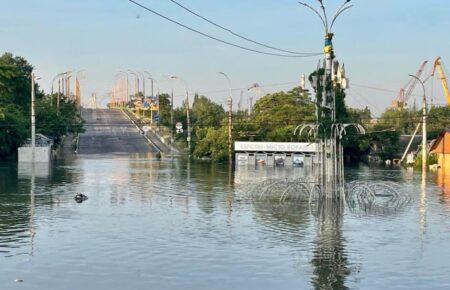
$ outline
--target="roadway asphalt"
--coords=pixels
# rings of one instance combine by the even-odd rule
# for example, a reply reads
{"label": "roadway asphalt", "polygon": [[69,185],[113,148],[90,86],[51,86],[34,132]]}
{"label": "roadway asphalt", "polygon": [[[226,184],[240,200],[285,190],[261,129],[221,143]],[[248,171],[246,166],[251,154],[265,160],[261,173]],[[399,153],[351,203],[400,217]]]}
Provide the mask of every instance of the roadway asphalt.
{"label": "roadway asphalt", "polygon": [[79,134],[78,147],[78,154],[96,154],[119,153],[141,153],[156,152],[156,150],[140,133],[136,127],[120,110],[112,109],[83,109],[82,116],[85,121],[85,133]]}

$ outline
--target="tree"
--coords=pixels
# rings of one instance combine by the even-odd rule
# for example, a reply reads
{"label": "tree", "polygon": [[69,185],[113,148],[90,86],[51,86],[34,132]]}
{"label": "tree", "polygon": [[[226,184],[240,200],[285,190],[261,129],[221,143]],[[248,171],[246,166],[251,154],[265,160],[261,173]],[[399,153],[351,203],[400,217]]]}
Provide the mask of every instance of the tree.
{"label": "tree", "polygon": [[[10,53],[5,53],[0,58],[0,104],[12,103],[25,109],[29,108],[31,89],[31,74],[34,68],[23,58],[18,56],[14,56]],[[37,99],[41,98],[43,94],[39,90],[36,84],[36,97]]]}
{"label": "tree", "polygon": [[376,127],[378,130],[383,129],[394,129],[398,131],[402,134],[412,134],[418,122],[421,122],[421,112],[414,110],[401,109],[391,108],[387,108],[382,114],[379,119]]}
{"label": "tree", "polygon": [[3,113],[3,118],[0,119],[0,159],[2,159],[11,156],[14,152],[24,141],[29,131],[29,120],[24,117],[23,113],[18,106],[11,104],[1,104],[0,107]]}
{"label": "tree", "polygon": [[267,141],[292,141],[295,127],[302,123],[309,123],[315,121],[315,112],[314,106],[306,94],[305,94],[298,89],[294,89],[288,92],[279,92],[267,95],[258,100],[255,104],[251,118],[252,123],[254,123],[257,131],[257,139]]}
{"label": "tree", "polygon": [[221,123],[225,117],[225,112],[222,106],[213,102],[209,99],[204,96],[201,96],[197,94],[194,97],[192,108],[192,123],[197,127],[220,127]]}
{"label": "tree", "polygon": [[228,160],[228,130],[224,127],[215,128],[211,127],[206,128],[198,128],[196,131],[196,140],[195,147],[193,152],[194,156],[200,158],[207,157],[216,162],[224,162]]}
{"label": "tree", "polygon": [[[17,149],[30,135],[31,74],[34,67],[23,58],[6,53],[0,57],[0,158],[10,157],[15,153]],[[36,131],[52,137],[57,144],[61,140],[61,136],[70,132],[75,134],[82,131],[83,122],[79,114],[75,103],[62,97],[60,104],[60,110],[59,115],[56,110],[56,106],[51,102],[56,96],[45,95],[39,88],[39,84],[35,84],[36,98]]]}
{"label": "tree", "polygon": [[159,94],[160,118],[160,124],[164,126],[170,126],[171,118],[171,98],[169,94]]}
{"label": "tree", "polygon": [[428,136],[431,140],[432,139],[436,138],[442,131],[442,130],[446,128],[450,128],[450,106],[446,106],[444,107],[431,107],[428,113]]}

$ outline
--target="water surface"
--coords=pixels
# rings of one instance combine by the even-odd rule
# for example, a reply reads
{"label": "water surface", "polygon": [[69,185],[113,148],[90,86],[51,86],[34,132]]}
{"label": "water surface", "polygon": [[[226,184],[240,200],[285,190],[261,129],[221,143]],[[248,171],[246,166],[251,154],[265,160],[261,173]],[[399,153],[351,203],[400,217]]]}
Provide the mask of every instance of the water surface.
{"label": "water surface", "polygon": [[[425,177],[410,170],[361,167],[347,169],[347,179],[396,182],[400,189],[415,197],[410,207],[373,213],[327,206],[321,213],[313,212],[307,203],[254,202],[236,199],[234,193],[239,184],[275,175],[280,178],[304,174],[303,169],[266,169],[229,171],[227,166],[153,159],[151,155],[135,155],[97,156],[93,155],[59,161],[51,170],[39,169],[34,175],[14,164],[0,164],[0,289],[263,289],[450,289],[450,178],[431,172]],[[79,204],[72,198],[77,191],[89,196],[86,202]],[[18,284],[14,279],[24,279]]]}

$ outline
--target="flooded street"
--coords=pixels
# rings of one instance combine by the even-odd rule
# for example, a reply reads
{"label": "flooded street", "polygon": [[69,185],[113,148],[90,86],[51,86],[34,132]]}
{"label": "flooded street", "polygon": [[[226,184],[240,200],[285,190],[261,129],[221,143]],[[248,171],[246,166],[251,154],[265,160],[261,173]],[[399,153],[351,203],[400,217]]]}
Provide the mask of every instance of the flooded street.
{"label": "flooded street", "polygon": [[[346,170],[347,180],[386,181],[395,182],[401,191],[414,197],[412,203],[406,207],[373,212],[344,207],[326,206],[318,213],[306,202],[289,203],[263,202],[236,199],[235,192],[239,185],[267,175],[280,178],[303,174],[303,168],[243,169],[230,173],[227,166],[193,163],[187,165],[183,160],[156,160],[150,155],[114,155],[101,157],[94,155],[59,161],[47,176],[44,171],[32,177],[14,164],[0,163],[0,289],[259,289],[449,289],[450,231],[450,178],[430,172],[423,180],[420,173],[400,169],[370,168],[364,165]],[[89,199],[79,204],[73,199],[76,192],[84,193]],[[22,279],[24,283],[15,283],[15,279]]]}

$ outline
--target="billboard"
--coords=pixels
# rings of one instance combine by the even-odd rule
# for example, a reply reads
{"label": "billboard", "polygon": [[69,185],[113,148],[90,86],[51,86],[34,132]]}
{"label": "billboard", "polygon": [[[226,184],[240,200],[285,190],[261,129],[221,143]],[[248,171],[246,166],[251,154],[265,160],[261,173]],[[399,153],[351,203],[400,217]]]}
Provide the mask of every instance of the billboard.
{"label": "billboard", "polygon": [[317,144],[313,143],[302,143],[280,142],[235,142],[234,145],[235,151],[240,152],[299,152],[312,153],[316,152]]}

